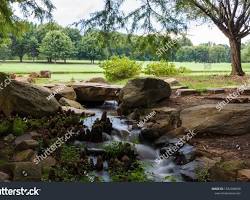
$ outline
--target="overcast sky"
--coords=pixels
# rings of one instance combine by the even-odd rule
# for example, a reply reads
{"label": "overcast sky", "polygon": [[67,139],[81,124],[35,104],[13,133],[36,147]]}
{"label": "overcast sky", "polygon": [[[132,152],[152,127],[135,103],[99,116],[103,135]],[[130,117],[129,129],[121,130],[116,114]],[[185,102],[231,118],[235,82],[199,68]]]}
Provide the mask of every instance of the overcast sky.
{"label": "overcast sky", "polygon": [[[57,22],[62,25],[66,26],[80,19],[87,17],[91,13],[102,8],[103,4],[103,0],[52,0],[57,9],[54,12],[54,17]],[[228,40],[221,32],[218,28],[214,26],[210,27],[206,24],[204,25],[193,25],[189,28],[188,32],[188,36],[192,41],[196,45],[202,43],[210,42],[214,42],[218,44],[228,44]],[[135,0],[128,0],[128,3],[124,7],[125,10],[129,10],[135,7]],[[249,40],[250,37],[246,37],[243,41]]]}

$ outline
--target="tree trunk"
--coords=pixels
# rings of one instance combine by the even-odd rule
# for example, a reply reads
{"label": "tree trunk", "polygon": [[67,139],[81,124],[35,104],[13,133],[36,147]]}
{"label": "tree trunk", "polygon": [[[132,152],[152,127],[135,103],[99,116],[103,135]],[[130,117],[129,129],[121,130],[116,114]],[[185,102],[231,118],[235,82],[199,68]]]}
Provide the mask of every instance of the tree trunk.
{"label": "tree trunk", "polygon": [[20,61],[22,64],[23,60],[23,57],[21,56],[19,56]]}
{"label": "tree trunk", "polygon": [[231,60],[232,68],[231,75],[235,75],[242,76],[245,74],[242,69],[241,62],[241,40],[237,40],[236,38],[231,38],[229,39],[231,50]]}

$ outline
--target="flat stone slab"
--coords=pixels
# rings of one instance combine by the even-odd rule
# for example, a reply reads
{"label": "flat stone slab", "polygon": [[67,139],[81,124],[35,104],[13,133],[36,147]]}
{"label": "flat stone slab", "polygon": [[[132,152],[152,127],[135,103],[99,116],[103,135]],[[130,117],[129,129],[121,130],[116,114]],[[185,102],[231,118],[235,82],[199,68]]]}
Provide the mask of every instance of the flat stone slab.
{"label": "flat stone slab", "polygon": [[225,89],[221,88],[209,88],[208,90],[207,88],[207,93],[214,94],[222,94],[226,92]]}
{"label": "flat stone slab", "polygon": [[40,85],[42,86],[50,89],[58,85],[54,84],[42,84],[44,85]]}
{"label": "flat stone slab", "polygon": [[200,94],[200,92],[194,89],[179,89],[176,91],[176,95],[179,96],[194,95]]}
{"label": "flat stone slab", "polygon": [[188,86],[171,86],[172,91],[173,90],[184,89],[188,89]]}
{"label": "flat stone slab", "polygon": [[119,93],[122,87],[120,86],[115,85],[111,85],[95,83],[76,83],[78,84],[73,84],[72,86],[76,92],[77,98],[80,102],[101,102],[109,100],[117,100],[118,98]]}
{"label": "flat stone slab", "polygon": [[169,79],[164,79],[165,83],[166,82],[171,86],[180,86],[180,83],[174,78],[167,78]]}

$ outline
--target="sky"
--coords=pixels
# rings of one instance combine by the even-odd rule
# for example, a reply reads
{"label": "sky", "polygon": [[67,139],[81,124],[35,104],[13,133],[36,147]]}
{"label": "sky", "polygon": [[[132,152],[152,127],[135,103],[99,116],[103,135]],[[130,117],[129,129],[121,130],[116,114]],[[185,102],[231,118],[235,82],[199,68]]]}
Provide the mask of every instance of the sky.
{"label": "sky", "polygon": [[[103,5],[103,0],[51,0],[57,9],[54,12],[54,17],[55,21],[64,26],[70,25],[72,23],[89,16],[89,14],[101,9]],[[187,32],[188,38],[192,41],[195,46],[202,43],[212,42],[218,44],[228,44],[228,40],[223,34],[217,27],[213,25],[203,24],[202,25],[196,24],[191,24]],[[128,11],[136,6],[135,0],[128,0],[128,4],[124,5],[124,10]],[[250,35],[243,40],[243,42],[250,40]]]}

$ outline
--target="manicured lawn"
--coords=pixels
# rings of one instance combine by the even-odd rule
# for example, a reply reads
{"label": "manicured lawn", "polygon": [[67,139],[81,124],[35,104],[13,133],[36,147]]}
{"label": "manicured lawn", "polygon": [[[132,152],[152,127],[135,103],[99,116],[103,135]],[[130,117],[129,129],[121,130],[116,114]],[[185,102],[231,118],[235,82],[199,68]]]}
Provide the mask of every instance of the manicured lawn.
{"label": "manicured lawn", "polygon": [[[34,63],[30,62],[20,63],[17,61],[10,61],[2,63],[0,63],[0,71],[2,72],[13,73],[20,73],[22,74],[34,72],[38,72],[42,70],[49,70],[55,73],[99,73],[103,71],[99,66],[97,61],[96,64],[90,64],[90,62],[85,60],[81,61],[77,61],[73,60],[75,61],[67,61],[67,63],[66,64],[62,63],[58,64],[52,63],[54,64],[49,64],[45,62],[43,63]],[[210,63],[212,64],[204,63],[182,62],[183,63],[178,62],[174,62],[177,67],[183,66],[188,68],[192,70],[194,74],[201,75],[204,73],[214,74],[215,73],[228,73],[232,70],[231,69],[230,63]],[[250,72],[250,63],[243,63],[243,68],[246,72]],[[150,62],[142,62],[144,67],[145,66]]]}
{"label": "manicured lawn", "polygon": [[1,72],[12,73],[17,73],[22,74],[34,72],[38,72],[42,70],[49,70],[54,73],[95,73],[104,71],[97,65],[99,64],[89,64],[91,63],[86,61],[78,62],[74,62],[75,63],[69,62],[65,64],[61,64],[35,63],[24,63],[12,62],[0,63],[0,70]]}
{"label": "manicured lawn", "polygon": [[[0,71],[10,73],[17,73],[24,76],[28,76],[29,73],[34,72],[38,72],[42,70],[50,70],[52,73],[52,79],[37,79],[36,82],[38,84],[46,83],[65,82],[69,82],[73,80],[87,80],[94,77],[104,77],[103,70],[96,64],[92,64],[88,61],[69,61],[66,64],[62,63],[58,64],[38,63],[27,62],[23,63],[16,62],[12,62],[0,63]],[[249,75],[243,78],[234,79],[228,76],[230,73],[231,68],[229,63],[203,64],[205,63],[175,63],[177,67],[184,66],[192,70],[192,72],[184,75],[174,76],[181,84],[192,88],[200,89],[216,87],[235,86],[240,85],[248,79]],[[250,75],[250,63],[244,63],[243,67],[246,73]],[[124,85],[129,80],[123,80],[114,83],[117,84]],[[144,62],[143,64],[144,66],[149,62]],[[145,76],[143,73],[141,76]]]}

